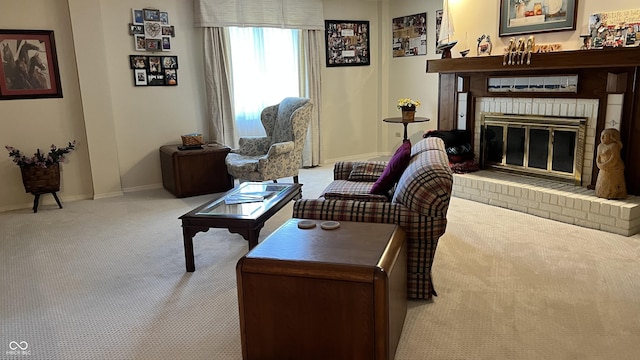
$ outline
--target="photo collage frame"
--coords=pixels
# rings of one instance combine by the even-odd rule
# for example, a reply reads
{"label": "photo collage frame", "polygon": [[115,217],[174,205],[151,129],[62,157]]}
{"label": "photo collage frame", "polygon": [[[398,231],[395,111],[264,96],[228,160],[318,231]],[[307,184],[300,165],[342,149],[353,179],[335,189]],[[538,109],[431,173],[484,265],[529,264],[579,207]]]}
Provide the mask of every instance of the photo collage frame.
{"label": "photo collage frame", "polygon": [[168,12],[161,11],[157,9],[132,9],[132,23],[129,24],[129,34],[133,36],[135,51],[172,51],[172,40],[175,36],[175,30],[174,26],[170,25]]}
{"label": "photo collage frame", "polygon": [[178,83],[177,71],[178,67],[178,56],[130,55],[130,66],[133,71],[135,86],[176,86]]}

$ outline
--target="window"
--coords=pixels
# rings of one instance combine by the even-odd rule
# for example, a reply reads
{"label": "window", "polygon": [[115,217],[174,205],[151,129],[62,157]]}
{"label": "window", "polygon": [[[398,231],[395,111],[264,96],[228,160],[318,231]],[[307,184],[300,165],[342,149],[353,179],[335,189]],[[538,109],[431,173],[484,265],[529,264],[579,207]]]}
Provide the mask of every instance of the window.
{"label": "window", "polygon": [[299,30],[272,28],[247,28],[229,27],[229,34],[231,53],[231,66],[233,94],[233,104],[235,113],[238,136],[256,136],[265,135],[260,119],[260,112],[267,106],[279,103],[283,98],[300,96],[299,75]]}

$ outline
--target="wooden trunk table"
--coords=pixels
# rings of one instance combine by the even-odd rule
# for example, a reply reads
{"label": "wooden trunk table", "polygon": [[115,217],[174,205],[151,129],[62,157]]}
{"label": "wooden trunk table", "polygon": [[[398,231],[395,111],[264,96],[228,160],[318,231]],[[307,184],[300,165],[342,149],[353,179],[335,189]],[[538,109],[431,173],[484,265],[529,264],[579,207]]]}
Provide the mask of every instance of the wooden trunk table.
{"label": "wooden trunk table", "polygon": [[214,193],[227,191],[233,187],[233,177],[228,174],[225,162],[226,155],[230,152],[230,148],[223,145],[205,146],[201,149],[187,150],[179,150],[177,145],[166,145],[159,148],[160,155],[163,185],[162,186],[178,198]]}
{"label": "wooden trunk table", "polygon": [[301,220],[292,218],[237,262],[237,278],[243,359],[333,359],[393,359],[405,320],[407,306],[405,233],[401,228],[391,224],[343,222],[337,230],[321,230],[320,221],[310,220],[319,225],[311,229],[299,229],[297,223]]}

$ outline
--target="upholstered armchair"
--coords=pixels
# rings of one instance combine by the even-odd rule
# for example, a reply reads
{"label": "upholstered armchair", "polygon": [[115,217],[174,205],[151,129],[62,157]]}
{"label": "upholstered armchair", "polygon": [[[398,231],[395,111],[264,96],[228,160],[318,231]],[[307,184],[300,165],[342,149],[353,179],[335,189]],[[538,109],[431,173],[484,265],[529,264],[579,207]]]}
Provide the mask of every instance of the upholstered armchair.
{"label": "upholstered armchair", "polygon": [[272,180],[276,182],[279,178],[293,177],[294,182],[298,184],[298,175],[302,162],[302,154],[305,140],[311,117],[312,104],[308,98],[287,97],[278,104],[266,107],[261,114],[261,121],[267,135],[259,137],[243,137],[239,139],[239,148],[231,150],[225,160],[229,174],[238,179],[250,181],[263,181]]}

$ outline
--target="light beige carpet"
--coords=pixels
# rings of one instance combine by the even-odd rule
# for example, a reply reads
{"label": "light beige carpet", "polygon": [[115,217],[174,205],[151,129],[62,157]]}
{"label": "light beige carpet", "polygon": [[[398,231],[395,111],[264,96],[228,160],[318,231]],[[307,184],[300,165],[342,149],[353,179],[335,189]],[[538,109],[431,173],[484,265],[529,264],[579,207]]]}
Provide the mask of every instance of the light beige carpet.
{"label": "light beige carpet", "polygon": [[[196,272],[186,274],[179,216],[211,198],[207,196],[178,199],[161,189],[127,194],[123,197],[64,203],[64,210],[45,203],[35,215],[29,209],[0,213],[0,273],[3,279],[0,300],[0,359],[241,359],[235,271],[236,262],[247,250],[247,242],[239,236],[217,228],[195,236]],[[455,198],[450,205],[448,230],[439,243],[433,273],[438,297],[429,302],[411,302],[396,359],[638,359],[640,351],[640,235],[625,237],[579,227]],[[315,197],[332,177],[330,166],[301,171],[305,197]],[[291,216],[291,204],[266,223],[260,238],[268,235]],[[24,354],[15,344],[29,344]]]}

